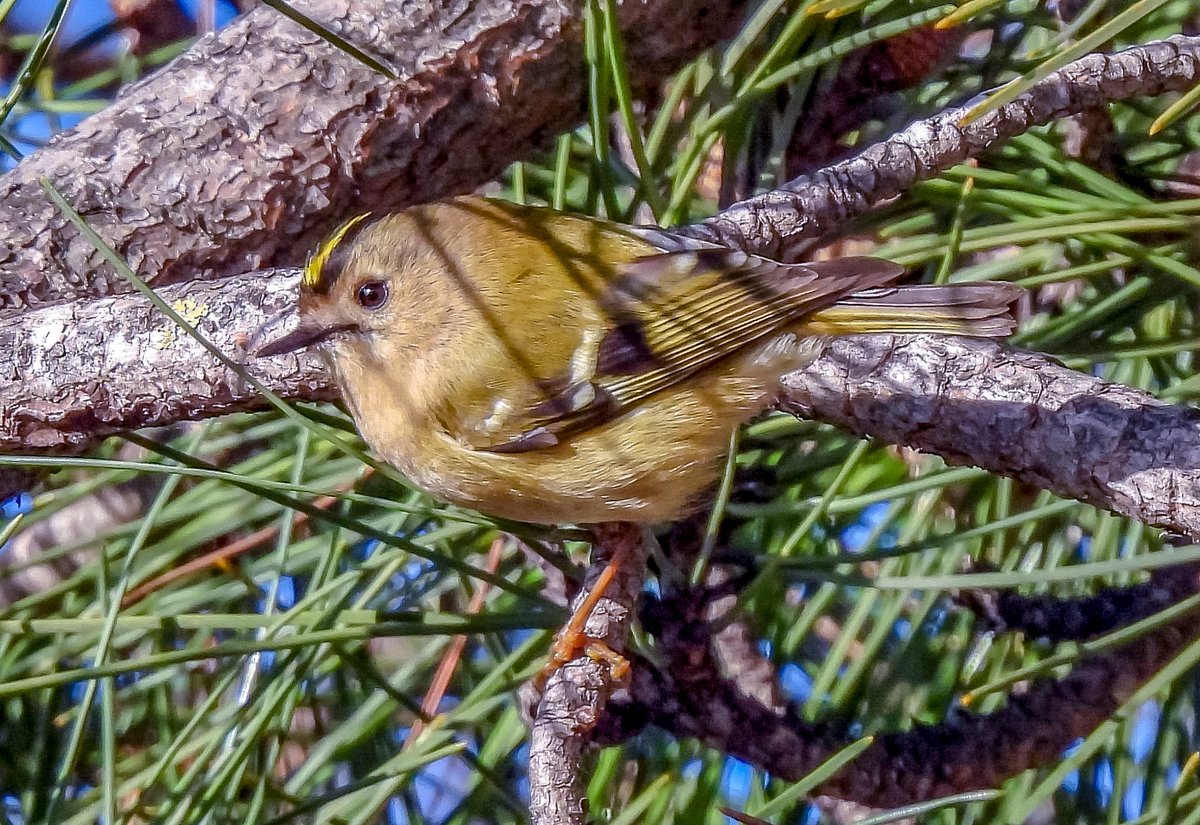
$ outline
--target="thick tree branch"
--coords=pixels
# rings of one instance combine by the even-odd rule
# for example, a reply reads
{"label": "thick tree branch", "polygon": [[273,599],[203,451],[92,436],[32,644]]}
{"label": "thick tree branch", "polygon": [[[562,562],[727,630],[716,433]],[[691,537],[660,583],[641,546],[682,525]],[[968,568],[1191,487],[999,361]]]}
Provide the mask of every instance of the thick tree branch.
{"label": "thick tree branch", "polygon": [[[9,353],[10,365],[0,378],[0,453],[80,449],[113,432],[263,406],[258,394],[137,293],[42,307],[0,323],[0,351]],[[236,360],[249,361],[253,374],[275,391],[288,397],[329,398],[335,395],[315,354],[256,361],[244,350],[252,334],[271,319],[292,310],[299,274],[293,269],[247,277],[163,288],[159,293],[208,340]]]}
{"label": "thick tree branch", "polygon": [[855,336],[833,340],[823,355],[806,368],[785,377],[781,409],[942,456],[951,463],[973,465],[1200,540],[1200,412],[1161,402],[1143,392],[1070,370],[1041,355],[1011,351],[992,341],[949,337]]}
{"label": "thick tree branch", "polygon": [[[407,3],[400,0],[309,0],[295,4],[304,12],[393,66],[399,79],[391,81],[266,6],[257,7],[118,98],[115,103],[29,157],[0,181],[0,311],[81,296],[128,292],[128,286],[50,203],[37,181],[45,176],[139,273],[161,285],[301,262],[317,238],[349,211],[405,205],[475,188],[583,118],[585,98],[582,37],[584,4],[562,0],[492,0],[476,3]],[[663,76],[716,41],[745,5],[739,0],[657,0],[619,4],[634,84],[658,84]]]}
{"label": "thick tree branch", "polygon": [[964,126],[961,121],[969,106],[947,110],[913,125],[851,158],[790,182],[783,188],[742,201],[683,232],[693,237],[783,258],[794,258],[813,241],[834,231],[879,202],[902,193],[909,187],[1032,128],[1116,101],[1186,90],[1200,81],[1200,37],[1179,36],[1112,54],[1092,54],[1074,62],[1044,79],[1025,94]]}

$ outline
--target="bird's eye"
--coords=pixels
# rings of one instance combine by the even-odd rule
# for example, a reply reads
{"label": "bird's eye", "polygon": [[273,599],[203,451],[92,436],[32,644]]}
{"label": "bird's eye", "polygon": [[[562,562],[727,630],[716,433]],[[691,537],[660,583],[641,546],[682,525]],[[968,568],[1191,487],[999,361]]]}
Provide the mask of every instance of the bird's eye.
{"label": "bird's eye", "polygon": [[357,302],[364,308],[370,310],[376,310],[382,307],[387,301],[389,296],[387,283],[380,281],[367,281],[358,286],[356,297]]}

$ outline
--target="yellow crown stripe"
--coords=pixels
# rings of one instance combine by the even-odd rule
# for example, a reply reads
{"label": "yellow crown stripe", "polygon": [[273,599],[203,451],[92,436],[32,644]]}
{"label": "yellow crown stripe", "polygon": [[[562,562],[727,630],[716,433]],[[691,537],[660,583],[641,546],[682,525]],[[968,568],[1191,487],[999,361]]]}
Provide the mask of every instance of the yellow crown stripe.
{"label": "yellow crown stripe", "polygon": [[303,280],[305,285],[315,289],[320,282],[322,270],[332,254],[348,233],[356,226],[370,217],[372,213],[367,212],[350,219],[337,228],[331,236],[321,244],[310,257],[304,269]]}

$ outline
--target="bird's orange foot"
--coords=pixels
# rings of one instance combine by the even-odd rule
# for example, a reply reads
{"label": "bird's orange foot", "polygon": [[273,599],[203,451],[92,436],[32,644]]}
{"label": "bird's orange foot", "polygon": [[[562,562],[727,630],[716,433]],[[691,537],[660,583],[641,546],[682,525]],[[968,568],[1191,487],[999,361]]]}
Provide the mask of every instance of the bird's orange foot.
{"label": "bird's orange foot", "polygon": [[587,620],[613,580],[619,567],[619,562],[615,557],[605,568],[594,584],[587,596],[578,606],[567,623],[558,633],[551,647],[548,661],[535,678],[535,684],[540,690],[555,672],[564,665],[583,654],[594,661],[607,664],[612,678],[617,681],[623,680],[629,673],[630,666],[627,660],[602,640],[588,636],[585,630]]}
{"label": "bird's orange foot", "polygon": [[543,688],[552,675],[565,664],[577,658],[582,654],[594,661],[608,666],[610,677],[617,682],[623,681],[628,675],[631,667],[629,661],[603,641],[592,638],[581,632],[569,635],[565,632],[559,634],[551,647],[547,663],[539,672],[535,678],[535,684],[539,690]]}
{"label": "bird's orange foot", "polygon": [[622,682],[628,677],[631,667],[629,660],[602,641],[593,640],[585,648],[585,655],[599,663],[607,664],[611,679],[617,682]]}

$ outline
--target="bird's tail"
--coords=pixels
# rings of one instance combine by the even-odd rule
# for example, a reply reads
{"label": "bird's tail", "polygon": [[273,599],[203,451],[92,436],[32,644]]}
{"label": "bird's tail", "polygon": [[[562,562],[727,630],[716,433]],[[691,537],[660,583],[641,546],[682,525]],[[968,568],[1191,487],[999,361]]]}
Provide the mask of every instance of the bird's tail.
{"label": "bird's tail", "polygon": [[978,282],[950,285],[904,285],[871,289],[850,295],[831,306],[807,316],[803,321],[804,332],[818,335],[841,335],[861,333],[935,333],[990,337],[1003,337],[1011,333],[1016,324],[1011,307],[1025,290],[1015,284],[1000,282]]}

